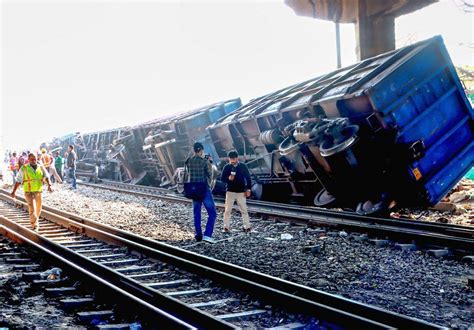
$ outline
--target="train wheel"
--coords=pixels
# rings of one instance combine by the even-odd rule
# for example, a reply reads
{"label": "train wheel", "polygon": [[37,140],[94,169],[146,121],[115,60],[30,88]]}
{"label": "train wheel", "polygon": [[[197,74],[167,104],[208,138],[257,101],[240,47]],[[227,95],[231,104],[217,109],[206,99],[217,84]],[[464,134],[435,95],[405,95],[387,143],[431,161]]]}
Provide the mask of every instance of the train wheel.
{"label": "train wheel", "polygon": [[333,207],[336,203],[336,198],[332,195],[325,189],[322,189],[314,198],[313,204],[316,206],[321,207]]}
{"label": "train wheel", "polygon": [[256,184],[253,184],[251,189],[252,193],[252,196],[257,200],[261,200],[263,196],[263,185],[259,183],[254,183]]}
{"label": "train wheel", "polygon": [[390,211],[389,212],[390,205],[395,205],[394,202],[390,203],[384,200],[374,203],[369,200],[364,202],[360,202],[357,206],[356,211],[359,214],[364,215],[381,216],[385,216],[389,215]]}

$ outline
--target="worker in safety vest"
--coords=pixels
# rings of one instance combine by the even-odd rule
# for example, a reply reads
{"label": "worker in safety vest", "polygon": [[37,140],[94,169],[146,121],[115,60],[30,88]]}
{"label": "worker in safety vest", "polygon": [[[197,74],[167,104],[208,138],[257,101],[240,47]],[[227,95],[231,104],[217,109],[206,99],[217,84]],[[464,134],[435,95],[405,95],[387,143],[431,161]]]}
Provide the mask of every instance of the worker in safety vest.
{"label": "worker in safety vest", "polygon": [[48,153],[47,152],[45,148],[41,148],[41,156],[40,160],[42,164],[48,172],[50,174],[52,182],[54,182],[53,178],[59,183],[63,183],[61,178],[57,172],[55,167],[53,163],[53,157]]}
{"label": "worker in safety vest", "polygon": [[18,187],[23,183],[24,197],[27,202],[29,211],[30,222],[34,230],[39,231],[39,218],[42,206],[42,198],[43,180],[48,184],[48,191],[52,193],[51,185],[49,179],[49,175],[44,167],[44,166],[38,164],[35,154],[31,153],[28,156],[29,163],[22,166],[17,175],[16,180],[11,196],[15,198]]}

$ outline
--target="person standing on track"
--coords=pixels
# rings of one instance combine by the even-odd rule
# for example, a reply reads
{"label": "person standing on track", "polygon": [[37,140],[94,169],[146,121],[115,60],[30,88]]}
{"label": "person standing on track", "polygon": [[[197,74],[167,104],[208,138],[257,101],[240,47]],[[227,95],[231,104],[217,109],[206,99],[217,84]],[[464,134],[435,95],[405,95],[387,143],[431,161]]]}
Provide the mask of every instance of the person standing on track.
{"label": "person standing on track", "polygon": [[[212,236],[217,215],[216,209],[211,190],[210,190],[208,182],[212,174],[212,166],[208,159],[203,156],[203,146],[199,141],[193,144],[194,155],[188,158],[185,163],[185,182],[187,181],[191,183],[205,183],[206,188],[202,199],[193,199],[193,208],[195,231],[195,239],[199,242],[201,240],[208,243],[214,243]],[[201,209],[203,204],[207,211],[208,215],[208,219],[204,235],[202,234],[201,223]]]}
{"label": "person standing on track", "polygon": [[77,189],[76,180],[76,168],[77,156],[74,150],[74,146],[69,144],[68,148],[68,152],[67,156],[66,165],[68,169],[68,175],[71,180],[71,188],[73,189]]}
{"label": "person standing on track", "polygon": [[18,187],[23,183],[24,196],[28,206],[30,221],[32,227],[35,231],[39,231],[39,219],[42,207],[42,200],[43,180],[47,183],[49,192],[52,192],[51,184],[49,180],[49,175],[44,166],[38,164],[35,154],[31,153],[28,156],[28,164],[23,165],[20,169],[17,175],[16,180],[11,196],[15,198]]}
{"label": "person standing on track", "polygon": [[250,174],[248,168],[244,163],[240,163],[238,159],[238,154],[235,150],[228,153],[229,162],[223,169],[221,177],[221,181],[227,184],[227,189],[225,202],[224,221],[224,227],[223,229],[225,233],[230,233],[230,217],[235,200],[239,207],[243,220],[243,232],[251,232],[251,227],[247,207],[246,200],[251,194],[251,187],[252,183]]}
{"label": "person standing on track", "polygon": [[18,174],[19,168],[18,158],[16,152],[14,152],[13,151],[12,156],[9,161],[10,166],[10,170],[12,171],[13,180],[13,184],[15,184],[16,180],[16,175]]}
{"label": "person standing on track", "polygon": [[56,171],[62,180],[63,180],[64,176],[63,174],[64,160],[61,156],[59,151],[55,151],[54,156],[54,164]]}
{"label": "person standing on track", "polygon": [[50,175],[51,180],[54,184],[55,180],[59,183],[62,183],[62,179],[59,175],[56,170],[55,165],[53,162],[53,157],[49,154],[45,148],[41,148],[41,154],[42,154],[40,159],[43,165]]}

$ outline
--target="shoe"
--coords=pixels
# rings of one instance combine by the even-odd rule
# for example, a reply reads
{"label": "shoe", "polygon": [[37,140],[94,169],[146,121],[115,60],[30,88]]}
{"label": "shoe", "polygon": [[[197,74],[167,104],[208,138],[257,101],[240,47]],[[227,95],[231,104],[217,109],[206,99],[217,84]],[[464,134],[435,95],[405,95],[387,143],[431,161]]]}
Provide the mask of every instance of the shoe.
{"label": "shoe", "polygon": [[243,232],[247,233],[251,232],[252,228],[251,227],[247,228],[244,227],[242,230],[243,230]]}
{"label": "shoe", "polygon": [[223,229],[223,233],[228,234],[232,233],[231,232],[230,228],[224,227]]}
{"label": "shoe", "polygon": [[214,239],[210,237],[206,236],[203,236],[203,237],[202,241],[208,243],[212,244],[216,243]]}
{"label": "shoe", "polygon": [[195,236],[195,238],[197,242],[201,242],[203,240],[202,236]]}

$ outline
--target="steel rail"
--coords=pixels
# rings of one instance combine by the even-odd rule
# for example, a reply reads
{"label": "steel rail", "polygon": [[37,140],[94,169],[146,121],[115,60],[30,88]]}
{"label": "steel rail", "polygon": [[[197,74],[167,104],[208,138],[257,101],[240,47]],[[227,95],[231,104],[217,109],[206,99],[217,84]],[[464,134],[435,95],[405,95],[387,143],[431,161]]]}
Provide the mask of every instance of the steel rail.
{"label": "steel rail", "polygon": [[195,328],[190,324],[188,324],[177,318],[135,296],[106,280],[101,273],[89,268],[83,260],[57,244],[52,243],[33,231],[13,223],[5,217],[0,214],[0,235],[7,237],[18,243],[25,244],[39,252],[47,259],[51,260],[57,265],[71,273],[73,273],[85,280],[96,288],[96,292],[101,292],[101,295],[106,295],[113,298],[115,302],[121,303],[127,307],[128,311],[133,311],[138,314],[143,318],[153,323],[178,329],[190,329]]}
{"label": "steel rail", "polygon": [[[332,216],[337,217],[342,217],[349,220],[353,220],[376,223],[382,224],[388,221],[409,228],[427,230],[441,233],[448,232],[457,232],[459,236],[468,237],[474,237],[474,228],[453,224],[443,224],[410,219],[373,217],[361,215],[355,212],[344,211],[340,211],[309,206],[296,205],[248,199],[246,203],[250,206],[254,206],[260,209],[267,209],[268,212],[277,209],[292,215],[292,212],[305,213],[313,215],[320,215],[324,217]],[[190,201],[181,196],[171,195],[169,190],[163,188],[135,185],[123,183],[119,183],[112,181],[104,181],[105,185],[85,183],[80,183],[92,187],[96,186],[107,189],[110,185],[125,190],[142,191],[147,191],[151,193],[165,194],[165,198],[177,197],[179,201]],[[220,202],[225,202],[223,198],[218,196],[214,198]]]}
{"label": "steel rail", "polygon": [[[314,226],[319,225],[345,229],[352,231],[367,233],[375,237],[388,237],[401,243],[410,243],[414,242],[420,246],[450,248],[458,255],[466,255],[474,253],[474,228],[464,226],[448,224],[440,224],[424,221],[382,218],[363,216],[353,212],[337,211],[318,208],[248,200],[249,212],[272,216],[276,216]],[[176,202],[190,203],[191,201],[183,197],[170,194],[147,193],[142,191],[157,191],[164,192],[162,188],[149,187],[118,183],[107,183],[106,185],[81,183],[88,186],[121,192],[149,198],[154,198]],[[224,202],[216,202],[216,207],[224,208]]]}
{"label": "steel rail", "polygon": [[[49,210],[42,215],[47,219],[62,225],[67,228],[73,228],[88,236],[102,240],[106,240],[133,249],[139,253],[174,264],[186,270],[209,278],[215,281],[249,293],[253,295],[257,294],[265,301],[292,309],[299,313],[307,312],[311,315],[324,315],[329,321],[333,321],[344,326],[370,328],[432,329],[440,327],[424,321],[394,313],[377,307],[369,306],[338,296],[287,281],[207,257],[166,244],[151,240],[86,218],[78,217],[66,212],[60,211],[56,214]],[[0,194],[0,200],[13,201],[7,196]]]}
{"label": "steel rail", "polygon": [[[269,303],[297,313],[306,313],[313,315],[324,316],[323,320],[342,326],[356,325],[366,329],[382,329],[393,328],[384,324],[362,317],[298,297],[286,292],[279,291],[265,285],[258,284],[250,280],[241,279],[233,275],[220,272],[201,265],[189,260],[130,241],[89,226],[78,223],[47,211],[41,215],[46,219],[69,229],[95,239],[119,246],[126,247],[136,253],[169,263],[186,270],[209,278],[225,285],[230,286],[234,289],[245,291],[254,296],[256,295]],[[164,295],[99,264],[92,261],[93,265],[102,277],[106,277],[112,283],[122,283],[121,287],[158,307],[168,311],[172,308],[174,315],[198,328],[236,328],[231,324],[220,320],[206,313],[186,305],[178,300]],[[0,224],[17,229],[21,226],[5,218],[0,216]],[[21,208],[26,208],[26,203],[20,202]],[[88,259],[73,252],[69,251],[83,259]],[[7,200],[3,194],[0,199]],[[23,230],[32,231],[25,228]]]}
{"label": "steel rail", "polygon": [[[84,256],[66,247],[56,243],[50,239],[44,237],[29,229],[22,226],[3,216],[0,216],[0,224],[22,233],[28,233],[43,245],[55,252],[59,253],[76,263],[80,263],[83,268],[112,284],[122,289],[132,295],[173,316],[184,323],[190,325],[191,328],[214,328],[231,329],[235,328],[232,324],[218,319],[209,314],[187,305],[176,299],[167,296],[145,285],[114,270]],[[47,211],[42,211],[42,217],[69,230],[113,245],[131,248],[134,243],[106,233],[96,229],[76,223]],[[27,209],[26,203],[17,201],[16,204],[22,208]],[[0,199],[6,201],[5,196],[0,196]]]}

